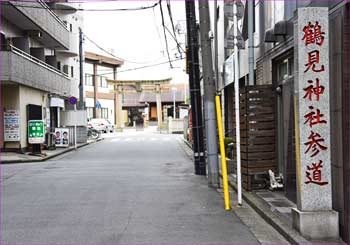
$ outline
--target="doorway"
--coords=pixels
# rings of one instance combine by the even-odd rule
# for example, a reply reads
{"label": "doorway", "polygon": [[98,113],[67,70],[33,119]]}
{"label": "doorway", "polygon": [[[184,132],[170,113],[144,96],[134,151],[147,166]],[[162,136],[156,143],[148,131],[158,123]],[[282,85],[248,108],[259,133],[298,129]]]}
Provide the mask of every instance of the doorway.
{"label": "doorway", "polygon": [[287,198],[296,203],[296,169],[295,146],[295,140],[294,131],[295,127],[294,122],[294,64],[293,54],[290,50],[289,52],[273,61],[273,75],[274,83],[277,94],[276,98],[277,114],[277,136],[276,140],[278,165],[278,171],[283,174],[284,182],[284,191]]}

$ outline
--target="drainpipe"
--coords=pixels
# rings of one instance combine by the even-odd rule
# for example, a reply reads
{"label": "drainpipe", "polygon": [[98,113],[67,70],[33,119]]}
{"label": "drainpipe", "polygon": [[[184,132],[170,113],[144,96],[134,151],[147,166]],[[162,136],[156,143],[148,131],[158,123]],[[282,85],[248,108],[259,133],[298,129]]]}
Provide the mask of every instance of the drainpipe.
{"label": "drainpipe", "polygon": [[249,80],[248,85],[254,85],[254,39],[253,31],[254,27],[254,0],[249,0],[248,2],[247,0],[248,8],[248,37],[249,41],[248,46],[248,54],[249,72]]}

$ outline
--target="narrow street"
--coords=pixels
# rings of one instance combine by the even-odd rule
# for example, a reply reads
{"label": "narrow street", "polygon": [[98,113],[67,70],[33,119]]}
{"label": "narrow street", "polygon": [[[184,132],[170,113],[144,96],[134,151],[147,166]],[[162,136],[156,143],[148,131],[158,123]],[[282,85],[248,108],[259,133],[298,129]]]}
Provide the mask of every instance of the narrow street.
{"label": "narrow street", "polygon": [[7,165],[2,165],[2,244],[141,244],[247,244],[258,243],[255,237],[233,212],[224,211],[221,196],[216,190],[208,188],[206,177],[193,175],[193,164],[184,151],[180,135],[164,135],[153,132],[129,132],[109,134],[104,140],[45,162]]}

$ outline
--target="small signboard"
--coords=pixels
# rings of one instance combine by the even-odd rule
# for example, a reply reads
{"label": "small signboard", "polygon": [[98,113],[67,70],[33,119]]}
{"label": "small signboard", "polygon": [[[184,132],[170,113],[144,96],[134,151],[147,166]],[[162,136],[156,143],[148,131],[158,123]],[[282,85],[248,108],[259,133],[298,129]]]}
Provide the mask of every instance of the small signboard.
{"label": "small signboard", "polygon": [[67,128],[55,128],[55,146],[58,147],[69,147],[69,129]]}
{"label": "small signboard", "polygon": [[44,143],[45,139],[45,125],[43,120],[29,120],[28,123],[28,142],[31,144],[39,144]]}
{"label": "small signboard", "polygon": [[13,142],[20,141],[20,135],[19,124],[20,126],[19,119],[19,112],[16,110],[8,110],[4,112],[4,141],[7,142]]}

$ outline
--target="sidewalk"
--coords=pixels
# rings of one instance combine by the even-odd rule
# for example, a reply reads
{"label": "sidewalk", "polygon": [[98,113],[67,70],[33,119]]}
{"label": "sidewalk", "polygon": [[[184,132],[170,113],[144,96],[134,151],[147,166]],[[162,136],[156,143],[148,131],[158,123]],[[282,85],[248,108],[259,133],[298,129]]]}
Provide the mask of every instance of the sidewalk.
{"label": "sidewalk", "polygon": [[[54,150],[43,150],[42,152],[42,156],[39,156],[29,155],[29,152],[23,154],[19,153],[11,152],[1,152],[0,155],[0,160],[1,164],[21,163],[32,162],[38,162],[45,161],[49,159],[57,156],[71,151],[75,149],[74,146],[70,146],[72,147],[64,148],[57,148]],[[100,138],[96,140],[90,140],[86,143],[78,144],[77,147],[78,148],[85,146],[98,141],[102,140],[102,138]]]}
{"label": "sidewalk", "polygon": [[[291,209],[297,206],[295,204],[286,198],[282,191],[271,191],[267,189],[257,190],[250,192],[246,191],[242,188],[242,196],[244,201],[251,207],[268,223],[283,236],[286,240],[292,244],[309,244],[313,243],[338,244],[345,244],[341,239],[337,240],[329,240],[315,241],[317,240],[310,241],[301,236],[299,232],[293,228],[292,223],[292,216]],[[237,193],[236,179],[234,175],[230,174],[228,176],[229,182],[229,186]],[[191,150],[190,154],[192,154],[191,144],[184,140],[184,143],[189,147],[187,148]],[[185,150],[188,154],[189,151]]]}

